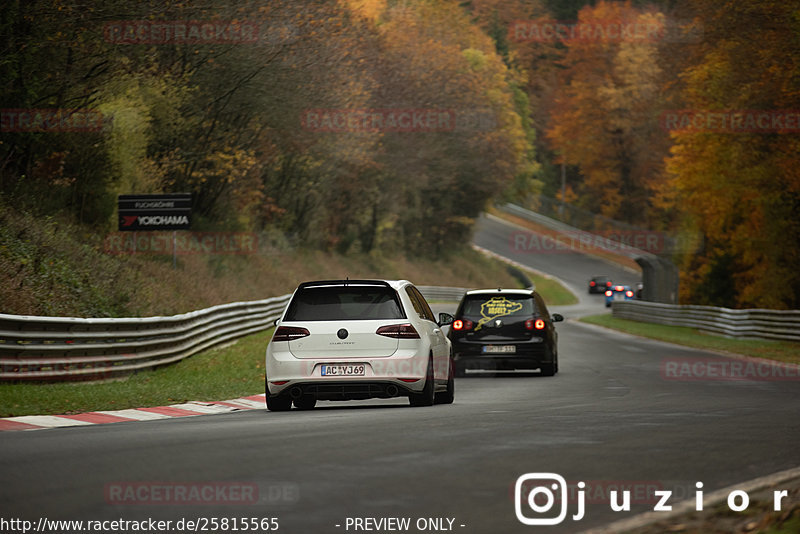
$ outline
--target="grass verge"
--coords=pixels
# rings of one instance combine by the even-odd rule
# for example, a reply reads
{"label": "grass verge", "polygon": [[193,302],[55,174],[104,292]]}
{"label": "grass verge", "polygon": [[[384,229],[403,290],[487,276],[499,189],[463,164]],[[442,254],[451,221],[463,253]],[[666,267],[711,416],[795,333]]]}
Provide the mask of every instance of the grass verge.
{"label": "grass verge", "polygon": [[[716,534],[737,533],[760,534],[795,534],[800,532],[800,479],[796,479],[750,493],[750,502],[748,508],[741,512],[731,511],[725,502],[709,507],[702,511],[696,511],[664,521],[659,521],[632,531],[626,531],[625,534],[658,534],[669,533],[692,534]],[[781,511],[774,511],[773,507],[774,501],[772,492],[777,489],[786,490],[789,494],[781,500]]]}
{"label": "grass verge", "polygon": [[44,384],[0,384],[0,417],[27,415],[58,414],[70,414],[102,410],[111,410],[175,404],[191,401],[210,401],[231,399],[264,392],[264,352],[272,333],[272,329],[240,339],[234,343],[205,351],[172,365],[158,369],[140,372],[118,381]]}
{"label": "grass verge", "polygon": [[10,314],[85,317],[140,317],[178,314],[230,302],[262,299],[287,293],[306,280],[357,278],[407,279],[418,285],[454,285],[466,287],[518,287],[516,279],[509,273],[505,264],[474,251],[466,244],[435,259],[403,256],[393,251],[343,254],[305,249],[291,242],[286,236],[266,233],[251,236],[254,247],[241,254],[200,252],[178,256],[175,269],[170,255],[132,254],[111,254],[106,237],[100,229],[88,228],[55,218],[41,218],[12,209],[0,199],[0,312]]}
{"label": "grass verge", "polygon": [[800,343],[793,342],[750,339],[731,339],[707,333],[688,327],[672,326],[649,323],[617,318],[609,314],[584,317],[579,320],[640,336],[669,342],[690,347],[715,351],[722,351],[760,358],[764,358],[786,362],[800,364]]}
{"label": "grass verge", "polygon": [[579,303],[578,298],[558,281],[552,278],[542,276],[531,272],[526,273],[531,279],[535,285],[536,290],[542,295],[548,307],[553,306],[570,305]]}

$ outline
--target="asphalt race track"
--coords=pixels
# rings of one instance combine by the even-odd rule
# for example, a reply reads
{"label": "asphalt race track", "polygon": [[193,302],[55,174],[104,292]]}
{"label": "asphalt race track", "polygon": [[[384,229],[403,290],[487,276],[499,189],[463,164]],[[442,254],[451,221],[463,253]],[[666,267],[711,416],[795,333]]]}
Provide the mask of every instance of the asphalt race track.
{"label": "asphalt race track", "polygon": [[[604,313],[602,297],[586,295],[586,279],[603,273],[630,284],[638,281],[638,275],[582,255],[515,253],[509,245],[512,228],[493,219],[481,219],[475,243],[563,279],[579,293],[581,305],[552,309],[565,315],[569,321],[558,324],[560,373],[551,379],[534,373],[479,373],[458,380],[454,405],[412,409],[405,400],[340,403],[323,402],[310,412],[269,413],[260,410],[169,420],[5,433],[0,434],[0,505],[4,517],[99,520],[231,518],[279,518],[279,533],[304,533],[457,531],[466,533],[575,532],[651,510],[656,503],[649,497],[637,498],[637,490],[655,487],[673,492],[674,499],[694,498],[695,482],[702,481],[706,492],[800,465],[797,380],[724,381],[713,379],[673,379],[664,371],[668,363],[722,356],[615,333],[569,320],[586,312]],[[514,484],[520,475],[537,472],[559,473],[570,485],[583,480],[595,488],[632,488],[634,503],[630,512],[611,512],[605,492],[587,495],[585,517],[573,522],[578,504],[567,499],[568,518],[560,525],[536,528],[520,524],[515,513]],[[157,499],[152,487],[194,487],[216,487],[216,493],[202,503]],[[410,518],[407,530],[377,529],[376,524],[362,521],[358,530],[353,518]],[[236,500],[229,490],[233,486],[255,489],[254,499]],[[144,498],[124,499],[124,488],[150,487]],[[538,517],[527,507],[527,517]]]}
{"label": "asphalt race track", "polygon": [[[515,246],[514,237],[519,234],[530,235],[530,231],[510,224],[492,216],[482,216],[478,222],[473,242],[477,245],[520,263],[546,273],[556,276],[576,293],[579,297],[588,296],[588,279],[594,276],[609,275],[614,282],[632,286],[641,281],[641,271],[633,272],[618,265],[596,257],[569,251],[554,251],[550,253],[539,253],[524,246]],[[603,298],[602,294],[592,294],[592,299],[602,307]]]}

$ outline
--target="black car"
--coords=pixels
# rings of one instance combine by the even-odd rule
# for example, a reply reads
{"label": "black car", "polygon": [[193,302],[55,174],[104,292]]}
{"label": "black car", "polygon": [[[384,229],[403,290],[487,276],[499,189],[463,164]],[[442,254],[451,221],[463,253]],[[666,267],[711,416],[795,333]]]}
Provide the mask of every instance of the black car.
{"label": "black car", "polygon": [[611,278],[607,276],[595,276],[589,280],[588,287],[588,294],[599,293],[604,294],[606,290],[610,289],[613,284]]}
{"label": "black car", "polygon": [[553,323],[564,320],[560,314],[550,315],[542,297],[534,290],[526,289],[469,290],[461,300],[448,335],[452,343],[456,376],[464,377],[467,369],[488,369],[493,370],[540,369],[544,376],[553,376],[558,370],[557,333]]}

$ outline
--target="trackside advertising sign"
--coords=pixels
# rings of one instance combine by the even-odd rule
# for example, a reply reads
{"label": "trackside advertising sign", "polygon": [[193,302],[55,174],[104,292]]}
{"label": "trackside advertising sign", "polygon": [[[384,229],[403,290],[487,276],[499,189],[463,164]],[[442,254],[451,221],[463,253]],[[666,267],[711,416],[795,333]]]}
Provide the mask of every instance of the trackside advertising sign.
{"label": "trackside advertising sign", "polygon": [[176,193],[174,194],[146,195],[122,195],[118,196],[119,231],[145,231],[182,230],[191,229],[191,193]]}

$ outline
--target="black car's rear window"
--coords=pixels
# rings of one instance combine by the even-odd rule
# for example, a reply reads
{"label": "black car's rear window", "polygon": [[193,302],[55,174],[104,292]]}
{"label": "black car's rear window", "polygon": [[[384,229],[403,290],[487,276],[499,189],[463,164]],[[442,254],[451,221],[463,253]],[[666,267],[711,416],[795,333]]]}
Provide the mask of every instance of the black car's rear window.
{"label": "black car's rear window", "polygon": [[532,296],[528,295],[474,295],[466,297],[460,314],[463,317],[472,319],[501,317],[504,316],[530,316],[534,315],[536,309],[535,302]]}
{"label": "black car's rear window", "polygon": [[334,286],[305,288],[296,292],[290,304],[285,317],[285,321],[312,321],[402,319],[406,318],[396,293],[392,288],[386,287],[354,286]]}

